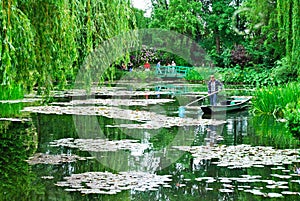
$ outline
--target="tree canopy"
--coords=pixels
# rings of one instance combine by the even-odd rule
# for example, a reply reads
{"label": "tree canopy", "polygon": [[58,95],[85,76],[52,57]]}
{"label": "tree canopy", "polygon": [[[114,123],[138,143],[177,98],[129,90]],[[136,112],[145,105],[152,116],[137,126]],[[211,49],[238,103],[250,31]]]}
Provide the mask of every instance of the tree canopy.
{"label": "tree canopy", "polygon": [[[43,91],[48,91],[54,87],[64,88],[68,83],[72,83],[85,58],[102,42],[120,34],[138,28],[157,28],[174,31],[192,38],[203,47],[214,61],[215,65],[221,67],[232,67],[236,66],[272,68],[280,76],[296,78],[300,76],[300,40],[299,21],[300,15],[299,0],[185,0],[152,0],[152,13],[150,18],[143,16],[143,11],[133,8],[130,0],[41,0],[2,0],[0,6],[0,38],[1,42],[0,49],[0,82],[2,86],[22,85],[24,89],[31,90],[34,86]],[[128,49],[127,59],[128,60],[130,53]]]}
{"label": "tree canopy", "polygon": [[27,0],[2,0],[0,7],[1,14],[0,19],[0,27],[1,31],[0,38],[2,42],[0,46],[0,54],[1,58],[0,69],[0,83],[9,86],[13,84],[21,84],[30,89],[34,86],[48,90],[56,86],[62,88],[66,85],[68,81],[72,82],[85,57],[98,45],[102,42],[114,36],[135,28],[135,20],[129,0],[120,1],[116,0],[39,0],[35,1]]}

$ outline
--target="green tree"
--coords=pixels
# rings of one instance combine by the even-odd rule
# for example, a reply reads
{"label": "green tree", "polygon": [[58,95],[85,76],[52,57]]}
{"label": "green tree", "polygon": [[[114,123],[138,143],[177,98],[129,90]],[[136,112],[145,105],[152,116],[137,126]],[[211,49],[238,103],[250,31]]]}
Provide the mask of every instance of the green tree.
{"label": "green tree", "polygon": [[[224,1],[222,0],[209,0],[193,1],[171,0],[169,1],[161,0],[159,1],[152,1],[153,7],[152,19],[149,25],[151,27],[161,28],[175,31],[189,36],[202,45],[217,62],[217,65],[225,65],[222,63],[230,63],[230,61],[227,62],[223,60],[230,60],[230,52],[234,45],[235,44],[239,44],[245,37],[237,34],[232,27],[232,17],[240,5],[242,0],[233,1],[229,0]],[[238,14],[235,23],[239,28],[243,26],[243,20],[240,19]]]}
{"label": "green tree", "polygon": [[278,68],[279,76],[296,77],[296,73],[299,72],[300,64],[299,60],[300,54],[300,39],[299,22],[300,15],[299,6],[299,0],[292,0],[288,1],[282,0],[273,1],[263,0],[247,0],[243,6],[245,7],[252,8],[246,14],[248,21],[248,26],[251,31],[250,35],[252,38],[252,43],[254,47],[260,51],[260,62],[264,64],[267,60],[263,58],[268,58],[270,65],[274,66],[276,62],[281,69]]}
{"label": "green tree", "polygon": [[175,31],[179,33],[187,35],[195,40],[200,38],[203,33],[203,22],[201,19],[201,12],[202,4],[200,1],[188,0],[172,0],[168,1],[163,0],[159,1],[152,1],[153,6],[153,10],[152,19],[149,25],[150,28],[160,28]]}
{"label": "green tree", "polygon": [[286,42],[285,43],[285,55],[288,61],[289,65],[291,69],[296,69],[298,72],[298,76],[300,76],[300,60],[299,62],[300,54],[300,31],[299,27],[300,21],[300,4],[299,0],[291,0],[287,1],[281,0],[277,0],[278,23],[279,27],[278,37]]}
{"label": "green tree", "polygon": [[245,29],[243,17],[242,19],[239,14],[234,14],[240,7],[242,0],[238,0],[234,1],[230,0],[202,0],[203,5],[202,10],[203,15],[202,17],[205,22],[205,33],[201,42],[201,43],[207,50],[215,62],[216,65],[222,67],[227,67],[231,66],[232,62],[231,56],[231,52],[234,48],[235,45],[240,45],[245,39],[244,35],[242,35],[236,32],[236,29],[241,30]]}
{"label": "green tree", "polygon": [[105,41],[112,37],[125,32],[136,27],[135,18],[130,4],[130,0],[121,1],[117,0],[72,0],[68,1],[60,0],[39,0],[35,1],[27,0],[2,0],[0,4],[0,9],[1,13],[0,18],[0,38],[1,42],[0,49],[0,81],[2,85],[11,86],[14,81],[30,89],[34,86],[38,86],[41,91],[48,91],[56,86],[62,89],[70,82],[74,81],[76,74],[86,57],[97,47]]}

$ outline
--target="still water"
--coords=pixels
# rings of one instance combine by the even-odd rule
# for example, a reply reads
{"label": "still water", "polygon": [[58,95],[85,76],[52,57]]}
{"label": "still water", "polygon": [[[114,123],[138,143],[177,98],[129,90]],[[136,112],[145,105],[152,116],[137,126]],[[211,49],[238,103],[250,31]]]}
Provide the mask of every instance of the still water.
{"label": "still water", "polygon": [[[278,122],[272,116],[254,116],[247,110],[240,112],[225,114],[226,123],[218,126],[213,126],[202,125],[153,129],[130,129],[105,126],[125,123],[129,121],[100,116],[96,117],[101,129],[101,134],[110,140],[136,140],[144,146],[123,155],[113,154],[109,151],[97,153],[68,146],[53,146],[54,141],[62,139],[71,139],[88,138],[97,136],[96,128],[88,128],[88,125],[79,125],[84,127],[86,134],[78,133],[78,125],[74,126],[74,115],[29,113],[20,111],[25,107],[40,104],[32,103],[0,103],[1,113],[1,118],[11,117],[16,119],[2,119],[0,123],[1,147],[0,162],[0,200],[29,200],[33,201],[42,200],[73,200],[80,201],[101,200],[105,201],[130,200],[206,200],[299,200],[299,194],[293,195],[285,195],[280,198],[269,198],[251,193],[246,189],[259,189],[264,193],[279,193],[285,190],[277,188],[266,188],[267,184],[260,182],[231,183],[234,187],[226,187],[233,190],[229,192],[219,190],[224,188],[224,182],[220,182],[219,178],[241,177],[241,175],[257,175],[266,180],[287,181],[288,192],[300,192],[300,179],[295,176],[289,179],[278,178],[271,175],[278,174],[283,174],[280,169],[276,169],[272,166],[229,169],[215,165],[212,160],[202,160],[198,161],[188,152],[181,152],[171,147],[184,145],[203,146],[239,145],[244,144],[255,146],[268,146],[278,149],[294,149],[299,148],[298,140],[287,134],[283,123]],[[114,195],[92,194],[86,194],[78,192],[67,191],[67,187],[57,186],[58,182],[64,181],[65,177],[75,174],[90,172],[109,172],[117,174],[117,169],[138,172],[148,172],[158,175],[169,175],[170,180],[166,186],[159,185],[156,190],[123,190]],[[65,154],[69,156],[75,155],[89,158],[85,160],[76,160],[72,162],[64,162],[56,164],[46,163],[28,164],[27,159],[37,153],[41,154],[56,155]],[[165,114],[176,116],[177,107],[176,102],[163,104],[160,111]],[[195,178],[205,177],[214,178],[215,182],[200,181]],[[298,164],[285,164],[284,169],[292,171],[293,166]],[[137,110],[152,110],[146,107],[133,108]],[[197,113],[198,118],[202,118],[201,114]],[[22,121],[18,121],[21,117]]]}

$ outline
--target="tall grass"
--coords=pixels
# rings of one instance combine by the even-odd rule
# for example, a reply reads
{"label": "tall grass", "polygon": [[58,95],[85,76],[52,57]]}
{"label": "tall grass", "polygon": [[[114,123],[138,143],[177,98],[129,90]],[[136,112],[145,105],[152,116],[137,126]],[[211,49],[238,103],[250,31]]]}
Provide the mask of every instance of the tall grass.
{"label": "tall grass", "polygon": [[257,113],[268,114],[272,114],[278,116],[282,116],[283,114],[282,112],[288,103],[297,102],[300,98],[300,84],[298,83],[290,83],[283,86],[263,87],[265,88],[257,89],[254,94],[254,98],[252,101],[253,111]]}
{"label": "tall grass", "polygon": [[20,99],[24,97],[24,93],[23,88],[21,85],[17,85],[11,84],[13,85],[0,85],[0,100],[11,100]]}

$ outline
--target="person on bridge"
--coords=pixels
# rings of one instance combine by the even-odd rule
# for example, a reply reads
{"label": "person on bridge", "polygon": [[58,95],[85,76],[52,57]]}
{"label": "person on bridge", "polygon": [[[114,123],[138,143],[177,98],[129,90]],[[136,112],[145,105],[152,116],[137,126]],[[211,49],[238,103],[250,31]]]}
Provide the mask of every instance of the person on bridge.
{"label": "person on bridge", "polygon": [[214,75],[211,75],[210,77],[210,81],[208,83],[208,94],[213,94],[211,95],[210,96],[210,104],[212,105],[216,105],[217,101],[217,94],[219,90],[222,90],[223,84],[219,81],[215,79]]}
{"label": "person on bridge", "polygon": [[175,73],[175,69],[176,63],[173,61],[172,60],[171,66],[173,66],[172,69],[172,73]]}
{"label": "person on bridge", "polygon": [[150,71],[150,65],[148,61],[148,59],[144,65],[145,71]]}
{"label": "person on bridge", "polygon": [[161,65],[159,60],[158,63],[156,65],[156,73],[158,74],[162,74],[162,72],[160,68]]}

